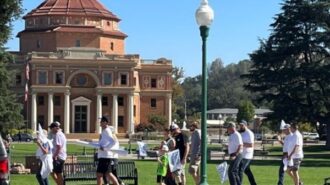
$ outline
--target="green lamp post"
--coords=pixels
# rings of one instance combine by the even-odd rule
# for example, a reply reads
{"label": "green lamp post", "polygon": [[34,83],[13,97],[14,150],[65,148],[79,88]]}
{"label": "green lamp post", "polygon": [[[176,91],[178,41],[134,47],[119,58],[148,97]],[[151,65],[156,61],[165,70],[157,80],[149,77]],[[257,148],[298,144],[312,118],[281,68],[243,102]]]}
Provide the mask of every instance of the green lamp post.
{"label": "green lamp post", "polygon": [[196,10],[196,15],[195,13],[197,24],[199,25],[201,38],[202,38],[202,98],[202,103],[201,126],[201,141],[202,139],[201,146],[201,166],[200,181],[200,185],[208,185],[207,180],[207,125],[206,121],[207,101],[207,76],[206,53],[206,41],[208,36],[209,28],[214,18],[214,14],[212,8],[208,5],[208,1],[206,0],[202,0],[201,3],[200,7]]}

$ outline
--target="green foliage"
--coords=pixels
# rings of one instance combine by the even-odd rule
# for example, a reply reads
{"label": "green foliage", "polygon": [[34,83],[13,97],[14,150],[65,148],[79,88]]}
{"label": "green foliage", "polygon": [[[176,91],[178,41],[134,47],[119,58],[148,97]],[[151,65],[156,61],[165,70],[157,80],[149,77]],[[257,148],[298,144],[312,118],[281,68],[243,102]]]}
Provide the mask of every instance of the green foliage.
{"label": "green foliage", "polygon": [[150,114],[148,117],[149,124],[150,123],[155,125],[159,124],[164,126],[167,122],[167,121],[166,117],[161,115],[155,114]]}
{"label": "green foliage", "polygon": [[23,11],[21,7],[22,1],[23,0],[1,0],[0,7],[0,46],[2,47],[7,42],[10,37],[10,34],[12,26],[11,22],[18,18],[20,18],[19,17]]}
{"label": "green foliage", "polygon": [[238,108],[237,121],[238,122],[242,121],[243,120],[244,120],[248,122],[252,121],[254,117],[255,113],[255,108],[251,101],[247,100],[243,100],[240,104]]}
{"label": "green foliage", "polygon": [[17,99],[16,98],[15,93],[9,90],[11,83],[11,79],[12,75],[7,69],[7,64],[13,61],[12,56],[6,52],[3,46],[8,40],[10,36],[11,26],[11,22],[17,18],[18,18],[22,11],[21,6],[21,0],[2,0],[0,4],[0,56],[0,117],[0,132],[5,133],[12,128],[19,128],[23,122],[23,118],[21,114],[22,106],[21,104],[16,103]]}
{"label": "green foliage", "polygon": [[[243,76],[249,80],[246,86],[248,90],[261,94],[259,100],[265,100],[272,103],[274,112],[270,117],[278,122],[282,119],[287,121],[310,122],[314,124],[317,122],[330,124],[330,83],[329,79],[330,73],[330,5],[329,1],[319,0],[286,0],[282,6],[282,12],[277,15],[273,24],[271,24],[272,32],[268,39],[260,41],[260,48],[250,55],[253,63],[252,67],[248,75]],[[330,136],[327,144],[330,149]],[[330,135],[330,128],[328,125],[328,135]]]}
{"label": "green foliage", "polygon": [[299,126],[299,130],[302,132],[316,132],[315,126],[314,128],[313,125],[310,123],[306,122],[304,123],[300,123]]}
{"label": "green foliage", "polygon": [[184,102],[185,100],[183,95],[185,94],[181,85],[181,82],[184,76],[184,73],[183,68],[174,67],[172,71],[172,119],[177,119],[179,120],[184,118]]}

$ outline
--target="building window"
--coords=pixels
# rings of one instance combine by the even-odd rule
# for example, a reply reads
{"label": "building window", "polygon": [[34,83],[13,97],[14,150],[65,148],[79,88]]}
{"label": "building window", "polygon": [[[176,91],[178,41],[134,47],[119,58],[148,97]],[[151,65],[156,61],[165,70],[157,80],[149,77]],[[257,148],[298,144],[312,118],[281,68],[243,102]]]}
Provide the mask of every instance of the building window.
{"label": "building window", "polygon": [[54,114],[53,121],[61,122],[60,118],[62,117],[59,115],[55,115]]}
{"label": "building window", "polygon": [[47,71],[38,71],[38,84],[43,84],[41,85],[47,84]]}
{"label": "building window", "polygon": [[107,96],[103,96],[102,99],[102,106],[108,106],[108,97]]}
{"label": "building window", "polygon": [[123,85],[127,85],[127,74],[121,74],[120,77],[120,81],[121,83],[119,84]]}
{"label": "building window", "polygon": [[41,47],[41,43],[40,40],[37,40],[36,45],[37,48],[40,48]]}
{"label": "building window", "polygon": [[133,114],[135,118],[136,116],[136,105],[134,105],[133,108]]}
{"label": "building window", "polygon": [[82,46],[81,45],[81,44],[80,40],[76,40],[75,46],[78,47]]}
{"label": "building window", "polygon": [[152,108],[156,108],[157,106],[157,102],[155,98],[152,98],[150,104]]}
{"label": "building window", "polygon": [[43,125],[45,124],[45,119],[44,115],[38,115],[37,119],[37,123],[39,123],[43,128],[47,128],[47,125]]}
{"label": "building window", "polygon": [[124,106],[124,98],[120,96],[118,98],[118,106]]}
{"label": "building window", "polygon": [[114,43],[112,42],[111,41],[110,46],[111,51],[115,50],[114,49]]}
{"label": "building window", "polygon": [[54,96],[54,105],[57,106],[61,106],[61,96]]}
{"label": "building window", "polygon": [[21,86],[22,84],[22,75],[20,74],[16,74],[16,86]]}
{"label": "building window", "polygon": [[104,72],[103,75],[103,85],[112,85],[112,73],[108,72]]}
{"label": "building window", "polygon": [[157,79],[153,78],[151,80],[151,88],[157,88]]}
{"label": "building window", "polygon": [[36,103],[40,106],[44,105],[44,96],[38,96],[37,100],[38,102]]}
{"label": "building window", "polygon": [[63,84],[64,80],[64,72],[62,71],[55,71],[54,76],[55,85],[56,84]]}
{"label": "building window", "polygon": [[110,26],[111,25],[109,20],[108,22],[107,20],[107,26]]}
{"label": "building window", "polygon": [[124,127],[124,116],[118,116],[118,127]]}

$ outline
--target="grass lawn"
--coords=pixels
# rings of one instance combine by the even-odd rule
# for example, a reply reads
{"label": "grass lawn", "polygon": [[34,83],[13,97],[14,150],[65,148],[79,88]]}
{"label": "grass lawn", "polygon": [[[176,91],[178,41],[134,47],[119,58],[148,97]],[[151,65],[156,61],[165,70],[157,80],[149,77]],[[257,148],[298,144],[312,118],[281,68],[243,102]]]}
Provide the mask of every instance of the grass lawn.
{"label": "grass lawn", "polygon": [[[320,185],[324,184],[324,178],[330,177],[330,152],[324,150],[323,146],[312,146],[304,148],[306,158],[304,159],[300,173],[304,183],[307,185]],[[280,161],[266,160],[260,160],[256,161],[253,161],[251,167],[256,179],[257,183],[261,185],[271,185],[276,184],[278,177],[278,170]],[[156,184],[156,169],[157,165],[156,161],[147,161],[137,160],[136,163],[139,175],[139,184],[142,185]],[[33,155],[36,149],[35,145],[28,143],[22,144],[14,144],[11,153],[14,160],[16,156]],[[11,175],[12,185],[32,185],[37,184],[37,182],[34,175]],[[216,185],[220,184],[220,180],[216,170],[216,165],[223,161],[216,161],[208,164],[208,183],[211,185]],[[82,146],[70,145],[68,147],[69,151],[68,152],[72,154],[81,154],[83,150]],[[280,147],[269,148],[271,156],[280,154]],[[191,176],[187,173],[187,185],[193,185]],[[290,178],[286,174],[285,180],[285,184],[293,184]],[[87,153],[93,153],[93,149],[86,149]],[[248,184],[246,176],[244,179],[244,184]],[[55,185],[52,179],[50,184]],[[95,184],[95,182],[90,182],[87,184]],[[79,183],[70,183],[76,185]],[[224,184],[229,184],[228,181]]]}

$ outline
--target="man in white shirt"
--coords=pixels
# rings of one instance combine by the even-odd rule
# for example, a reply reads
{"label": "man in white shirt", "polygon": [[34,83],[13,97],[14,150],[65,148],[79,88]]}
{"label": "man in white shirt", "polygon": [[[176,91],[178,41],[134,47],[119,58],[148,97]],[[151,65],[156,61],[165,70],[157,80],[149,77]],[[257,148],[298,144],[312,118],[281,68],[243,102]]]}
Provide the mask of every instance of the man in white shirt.
{"label": "man in white shirt", "polygon": [[283,185],[284,183],[284,174],[286,170],[285,167],[283,160],[285,159],[289,161],[288,158],[288,153],[292,151],[289,151],[290,148],[292,148],[292,138],[293,134],[291,132],[290,128],[291,126],[289,124],[285,124],[282,129],[282,131],[285,135],[285,137],[284,142],[280,136],[278,136],[278,140],[283,146],[283,155],[281,163],[279,170],[279,176],[278,185]]}
{"label": "man in white shirt", "polygon": [[247,127],[247,122],[244,120],[242,120],[239,125],[240,128],[239,131],[241,133],[243,144],[242,161],[240,167],[240,172],[239,170],[240,178],[241,182],[243,182],[243,171],[247,176],[249,180],[250,184],[251,185],[256,185],[256,184],[253,173],[252,172],[250,168],[250,163],[253,158],[254,148],[254,135],[252,131]]}
{"label": "man in white shirt", "polygon": [[51,123],[49,127],[51,131],[53,142],[53,152],[52,150],[53,158],[53,171],[52,176],[57,185],[62,185],[63,183],[63,177],[62,175],[65,161],[67,157],[67,140],[63,132],[61,131],[59,122],[55,121],[56,122]]}
{"label": "man in white shirt", "polygon": [[291,131],[293,135],[292,138],[293,146],[291,153],[288,153],[288,159],[291,160],[292,158],[293,162],[293,165],[288,166],[288,171],[289,175],[293,178],[294,182],[295,185],[301,185],[302,183],[300,179],[298,171],[302,160],[304,155],[303,154],[303,138],[301,133],[299,132],[298,127],[296,124],[291,124]]}
{"label": "man in white shirt", "polygon": [[102,132],[100,137],[99,142],[100,147],[98,151],[98,157],[97,176],[97,185],[102,185],[103,176],[106,175],[109,180],[115,185],[119,185],[119,183],[116,177],[113,173],[115,170],[115,161],[113,160],[114,156],[113,152],[108,149],[111,149],[116,143],[111,130],[108,126],[108,120],[106,117],[102,117],[100,123],[101,128],[102,126]]}
{"label": "man in white shirt", "polygon": [[227,131],[229,135],[228,150],[228,152],[230,156],[230,160],[229,165],[228,174],[230,185],[241,185],[241,182],[239,174],[239,169],[242,158],[242,150],[243,144],[241,135],[236,131],[236,126],[234,122],[229,122],[227,126]]}

